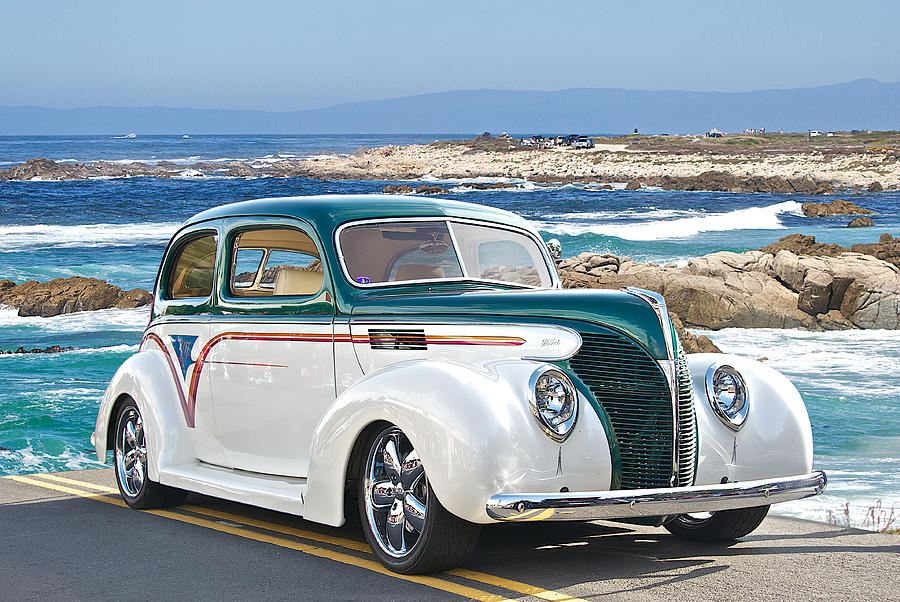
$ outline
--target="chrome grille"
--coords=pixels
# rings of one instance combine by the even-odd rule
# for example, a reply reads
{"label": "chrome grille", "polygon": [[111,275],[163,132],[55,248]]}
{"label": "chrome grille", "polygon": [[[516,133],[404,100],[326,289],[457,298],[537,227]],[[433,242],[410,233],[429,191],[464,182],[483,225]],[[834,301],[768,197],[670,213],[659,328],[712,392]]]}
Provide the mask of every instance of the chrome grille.
{"label": "chrome grille", "polygon": [[678,486],[692,486],[694,481],[697,447],[697,429],[693,393],[692,380],[683,349],[679,345],[675,365],[678,384],[678,412],[679,434],[678,446],[679,450],[678,461]]}
{"label": "chrome grille", "polygon": [[619,449],[622,464],[621,489],[655,488],[671,486],[673,467],[673,401],[665,375],[655,359],[629,337],[610,329],[597,333],[580,333],[584,344],[579,352],[569,360],[569,364],[578,378],[588,387],[598,403],[608,415]]}

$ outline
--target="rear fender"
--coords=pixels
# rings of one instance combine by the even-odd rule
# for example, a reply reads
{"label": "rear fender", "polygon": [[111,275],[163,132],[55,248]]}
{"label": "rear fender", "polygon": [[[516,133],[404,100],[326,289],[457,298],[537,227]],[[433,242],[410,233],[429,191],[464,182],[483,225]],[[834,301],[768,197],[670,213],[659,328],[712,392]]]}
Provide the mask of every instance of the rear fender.
{"label": "rear fender", "polygon": [[159,350],[146,350],[133,355],[122,364],[113,377],[104,395],[98,413],[95,431],[95,446],[98,459],[106,464],[107,458],[107,441],[117,418],[113,413],[119,400],[126,395],[134,399],[143,417],[148,456],[148,470],[150,479],[159,482],[159,467],[188,461],[195,456],[192,451],[183,412],[179,401],[180,397],[165,356]]}

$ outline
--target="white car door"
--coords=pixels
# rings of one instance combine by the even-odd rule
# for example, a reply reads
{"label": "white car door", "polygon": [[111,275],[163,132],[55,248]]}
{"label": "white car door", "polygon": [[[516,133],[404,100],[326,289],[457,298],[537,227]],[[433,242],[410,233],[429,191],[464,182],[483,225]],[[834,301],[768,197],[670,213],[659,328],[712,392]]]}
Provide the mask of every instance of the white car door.
{"label": "white car door", "polygon": [[262,226],[231,219],[224,243],[223,257],[224,269],[216,314],[210,321],[209,340],[200,359],[208,376],[217,425],[217,437],[229,467],[267,474],[306,477],[311,434],[321,415],[335,398],[333,332],[334,309],[329,276],[323,269],[318,245],[298,221],[281,220]]}

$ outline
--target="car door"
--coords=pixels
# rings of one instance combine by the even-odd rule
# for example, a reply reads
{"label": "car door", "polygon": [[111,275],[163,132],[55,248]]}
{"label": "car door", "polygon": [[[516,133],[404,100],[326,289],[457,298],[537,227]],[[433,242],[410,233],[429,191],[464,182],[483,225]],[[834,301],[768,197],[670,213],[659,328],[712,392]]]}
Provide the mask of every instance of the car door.
{"label": "car door", "polygon": [[287,218],[257,218],[253,220],[234,218],[227,223],[222,249],[218,306],[210,325],[209,339],[202,360],[208,375],[217,428],[217,436],[228,466],[258,473],[306,477],[312,432],[320,417],[335,397],[333,346],[333,307],[330,276],[322,259],[321,245],[307,224]]}

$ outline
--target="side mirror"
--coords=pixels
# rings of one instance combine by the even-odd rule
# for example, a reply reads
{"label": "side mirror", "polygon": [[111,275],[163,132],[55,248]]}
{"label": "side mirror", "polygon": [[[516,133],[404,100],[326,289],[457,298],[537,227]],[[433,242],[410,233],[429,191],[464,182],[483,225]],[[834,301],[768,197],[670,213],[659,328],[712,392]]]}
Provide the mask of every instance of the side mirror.
{"label": "side mirror", "polygon": [[562,249],[559,240],[554,238],[546,242],[546,246],[552,258],[557,262],[561,260]]}

